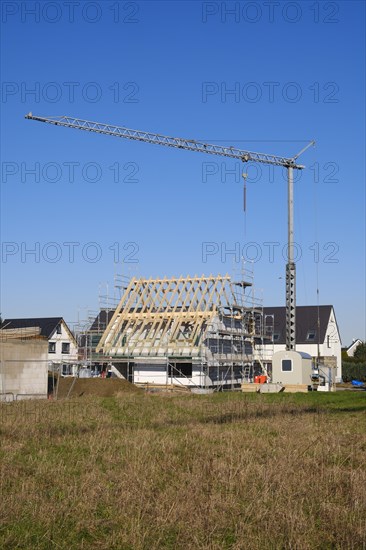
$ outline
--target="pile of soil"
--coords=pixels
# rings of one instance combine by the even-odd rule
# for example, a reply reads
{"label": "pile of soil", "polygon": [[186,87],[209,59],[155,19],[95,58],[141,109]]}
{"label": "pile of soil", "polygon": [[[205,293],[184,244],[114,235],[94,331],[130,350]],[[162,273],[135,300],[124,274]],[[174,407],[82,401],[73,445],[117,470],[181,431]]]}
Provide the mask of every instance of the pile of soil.
{"label": "pile of soil", "polygon": [[100,378],[79,378],[75,379],[71,377],[69,378],[60,378],[57,394],[57,399],[66,398],[73,383],[74,383],[72,390],[69,397],[95,396],[102,397],[109,397],[114,396],[122,392],[139,393],[143,391],[126,380],[115,378],[108,378],[104,379]]}

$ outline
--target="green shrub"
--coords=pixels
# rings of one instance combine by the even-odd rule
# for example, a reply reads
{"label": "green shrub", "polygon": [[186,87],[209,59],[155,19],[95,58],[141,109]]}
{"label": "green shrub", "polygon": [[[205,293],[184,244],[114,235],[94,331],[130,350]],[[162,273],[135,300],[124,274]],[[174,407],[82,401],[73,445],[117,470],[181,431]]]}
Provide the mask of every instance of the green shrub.
{"label": "green shrub", "polygon": [[344,382],[349,382],[355,379],[359,380],[366,383],[366,363],[346,362],[342,362],[342,378]]}
{"label": "green shrub", "polygon": [[366,343],[362,342],[364,343],[359,344],[356,349],[354,353],[354,358],[358,361],[364,363],[366,362]]}

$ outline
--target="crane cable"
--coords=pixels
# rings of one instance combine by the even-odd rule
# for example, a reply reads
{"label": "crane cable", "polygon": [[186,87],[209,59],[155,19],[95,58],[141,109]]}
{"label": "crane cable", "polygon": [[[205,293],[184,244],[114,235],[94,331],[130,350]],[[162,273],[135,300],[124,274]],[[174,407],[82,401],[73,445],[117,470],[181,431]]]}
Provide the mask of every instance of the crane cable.
{"label": "crane cable", "polygon": [[243,202],[244,222],[244,241],[245,243],[246,235],[246,225],[247,217],[246,219],[247,205],[247,183],[248,173],[244,172],[243,171],[242,176],[244,181],[243,190]]}
{"label": "crane cable", "polygon": [[316,268],[316,295],[317,317],[317,358],[316,365],[319,370],[320,358],[320,303],[319,280],[319,253],[318,230],[318,218],[317,197],[316,182],[314,179],[313,186],[313,200],[314,222],[314,226],[315,240],[314,244],[315,248],[314,253],[314,257]]}

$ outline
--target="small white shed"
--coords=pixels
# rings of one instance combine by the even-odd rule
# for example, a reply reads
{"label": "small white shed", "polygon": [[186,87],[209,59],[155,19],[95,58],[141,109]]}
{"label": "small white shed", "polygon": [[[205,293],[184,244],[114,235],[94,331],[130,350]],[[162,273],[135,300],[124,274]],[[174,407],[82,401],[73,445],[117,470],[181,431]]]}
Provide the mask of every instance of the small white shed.
{"label": "small white shed", "polygon": [[280,383],[283,385],[303,385],[310,386],[312,382],[312,357],[304,352],[288,351],[285,350],[274,353],[272,361],[272,383]]}

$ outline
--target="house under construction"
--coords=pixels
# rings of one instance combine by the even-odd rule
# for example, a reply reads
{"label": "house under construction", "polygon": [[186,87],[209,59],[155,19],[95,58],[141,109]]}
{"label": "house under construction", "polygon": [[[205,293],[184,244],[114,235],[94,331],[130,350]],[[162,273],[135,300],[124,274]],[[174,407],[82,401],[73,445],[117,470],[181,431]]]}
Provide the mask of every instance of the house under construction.
{"label": "house under construction", "polygon": [[154,279],[131,279],[96,348],[96,352],[108,358],[125,378],[137,384],[186,386],[198,390],[219,390],[239,388],[243,380],[251,380],[256,372],[266,371],[268,362],[264,354],[265,348],[269,358],[268,345],[272,341],[273,317],[264,318],[262,306],[254,297],[252,274],[238,281],[233,280],[227,275]]}

